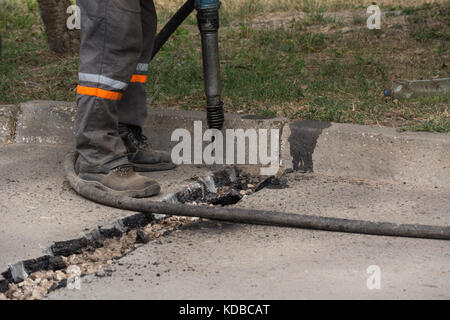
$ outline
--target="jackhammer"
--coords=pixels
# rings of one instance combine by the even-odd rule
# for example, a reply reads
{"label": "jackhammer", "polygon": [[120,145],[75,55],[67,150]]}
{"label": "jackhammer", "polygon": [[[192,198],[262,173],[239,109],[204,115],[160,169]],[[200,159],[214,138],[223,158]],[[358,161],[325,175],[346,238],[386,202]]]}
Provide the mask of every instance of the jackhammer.
{"label": "jackhammer", "polygon": [[[113,207],[152,214],[156,213],[160,214],[186,216],[241,223],[267,225],[363,234],[450,240],[450,227],[433,226],[414,224],[401,224],[343,219],[292,213],[236,208],[212,207],[208,206],[176,204],[156,201],[149,199],[138,199],[121,196],[115,196],[83,182],[74,171],[74,164],[78,155],[74,152],[67,155],[64,162],[64,168],[68,182],[75,191],[82,196],[98,203]],[[207,119],[209,127],[213,129],[221,129],[224,122],[223,103],[221,99],[219,55],[218,44],[219,14],[220,0],[188,0],[169,21],[156,37],[152,59],[173,33],[190,14],[196,9],[199,28],[201,34],[205,89],[207,109]]]}
{"label": "jackhammer", "polygon": [[220,0],[188,0],[169,21],[156,37],[152,58],[154,57],[169,38],[189,15],[196,9],[198,25],[201,35],[204,79],[205,91],[207,106],[207,123],[211,129],[222,129],[224,121],[223,103],[221,100],[220,72],[218,40],[219,20],[219,9],[221,5]]}

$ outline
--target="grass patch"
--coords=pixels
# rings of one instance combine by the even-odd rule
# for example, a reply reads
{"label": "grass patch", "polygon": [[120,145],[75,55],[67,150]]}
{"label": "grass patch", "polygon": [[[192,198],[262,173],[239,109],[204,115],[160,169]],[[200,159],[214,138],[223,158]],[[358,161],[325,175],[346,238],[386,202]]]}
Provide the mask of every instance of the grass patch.
{"label": "grass patch", "polygon": [[[230,112],[236,111],[269,116],[284,116],[289,118],[391,126],[404,130],[449,132],[449,97],[417,99],[413,101],[399,101],[384,97],[381,92],[396,79],[425,79],[435,77],[449,77],[450,46],[447,38],[450,33],[449,3],[423,6],[424,1],[407,0],[398,2],[388,0],[377,4],[391,13],[380,30],[365,29],[365,10],[371,1],[250,0],[224,2],[221,14],[222,22],[220,47],[225,108]],[[0,24],[4,45],[3,56],[0,62],[0,103],[17,103],[33,99],[74,100],[77,80],[77,56],[58,56],[50,52],[46,43],[35,0],[6,0],[0,4]],[[203,77],[199,35],[194,14],[182,25],[150,65],[148,89],[149,97],[153,106],[192,109],[204,109]],[[305,18],[279,27],[251,27],[253,18],[281,16],[285,13],[304,13]],[[161,26],[183,1],[156,1]],[[336,17],[330,16],[329,11],[340,9]]]}
{"label": "grass patch", "polygon": [[74,100],[75,96],[74,88],[77,82],[77,57],[55,55],[49,50],[39,15],[39,9],[35,0],[22,0],[18,1],[6,0],[0,3],[0,27],[2,38],[2,56],[0,60],[0,103],[17,103],[29,100],[43,99],[62,100]]}
{"label": "grass patch", "polygon": [[407,15],[407,20],[409,24],[410,33],[413,38],[420,42],[427,42],[431,40],[437,39],[445,41],[450,41],[449,27],[450,27],[450,5],[435,7],[426,2],[424,5],[414,8],[407,8],[403,10],[403,14]]}
{"label": "grass patch", "polygon": [[443,117],[436,119],[432,119],[418,123],[419,124],[411,124],[407,126],[403,126],[398,129],[399,132],[409,131],[422,132],[439,132],[441,133],[450,132],[450,122],[448,116],[447,117]]}

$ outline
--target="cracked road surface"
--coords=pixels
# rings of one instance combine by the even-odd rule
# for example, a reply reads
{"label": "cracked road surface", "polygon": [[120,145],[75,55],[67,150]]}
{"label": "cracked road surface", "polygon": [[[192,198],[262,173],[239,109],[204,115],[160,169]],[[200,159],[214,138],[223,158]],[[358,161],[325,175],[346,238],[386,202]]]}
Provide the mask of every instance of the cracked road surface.
{"label": "cracked road surface", "polygon": [[[100,278],[92,275],[82,279],[81,290],[63,289],[50,294],[49,299],[298,299],[329,298],[378,299],[387,298],[448,299],[450,295],[450,256],[448,243],[444,241],[369,236],[258,226],[236,225],[213,222],[201,222],[141,247],[127,256],[113,263],[111,276]],[[380,266],[381,273],[381,290],[369,290],[366,284],[368,277],[367,268],[372,265]]]}
{"label": "cracked road surface", "polygon": [[[169,235],[142,246],[128,255],[113,262],[111,267],[114,271],[110,276],[102,277],[91,275],[82,279],[81,290],[62,289],[50,294],[48,299],[314,299],[450,299],[450,242],[446,241],[387,237],[327,232],[264,226],[241,225],[209,221],[199,221]],[[450,226],[450,189],[401,184],[397,185],[378,182],[346,179],[309,174],[292,173],[288,177],[288,189],[265,189],[244,199],[235,206],[314,214],[345,218],[365,219],[403,223],[417,223]],[[380,289],[368,289],[367,282],[370,276],[367,272],[369,266],[378,266],[380,271]]]}
{"label": "cracked road surface", "polygon": [[[67,146],[57,145],[8,145],[0,144],[0,272],[5,271],[10,264],[26,259],[36,258],[42,256],[44,251],[55,241],[62,241],[80,237],[85,233],[100,225],[107,226],[117,219],[135,214],[135,212],[120,210],[99,205],[81,198],[73,191],[65,180],[62,164],[65,155],[71,148]],[[154,199],[161,199],[169,192],[175,191],[190,183],[190,177],[207,175],[211,172],[205,168],[198,168],[194,166],[178,167],[172,171],[148,173],[152,178],[160,182],[164,193]]]}
{"label": "cracked road surface", "polygon": [[[391,298],[450,299],[450,242],[444,241],[373,236],[260,226],[243,225],[206,221],[199,221],[173,233],[141,246],[128,255],[112,263],[113,274],[102,277],[91,275],[83,278],[81,290],[62,289],[50,294],[48,299],[217,299],[259,299],[359,298],[364,299]],[[75,238],[99,225],[104,225],[132,213],[95,204],[76,195],[65,182],[61,162],[69,147],[44,145],[0,145],[0,266],[3,272],[10,263],[43,255],[43,251],[53,242]],[[386,183],[338,178],[309,174],[292,173],[288,177],[288,189],[265,189],[244,199],[235,206],[368,220],[439,225],[450,225],[450,190],[441,187]],[[206,176],[210,171],[204,168],[181,167],[174,171],[155,173],[151,176],[161,182],[166,192],[178,190],[195,176]],[[379,266],[381,273],[381,289],[368,290],[366,282],[369,276],[366,269],[372,265]]]}

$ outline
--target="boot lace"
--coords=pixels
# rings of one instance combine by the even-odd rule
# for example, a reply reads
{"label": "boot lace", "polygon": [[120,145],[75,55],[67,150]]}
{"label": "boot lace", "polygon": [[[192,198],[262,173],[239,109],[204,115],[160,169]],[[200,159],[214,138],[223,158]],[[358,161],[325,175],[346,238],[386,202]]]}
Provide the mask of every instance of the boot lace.
{"label": "boot lace", "polygon": [[130,165],[123,165],[118,167],[117,167],[111,170],[113,172],[119,176],[125,176],[129,175],[132,170],[133,172],[133,167]]}

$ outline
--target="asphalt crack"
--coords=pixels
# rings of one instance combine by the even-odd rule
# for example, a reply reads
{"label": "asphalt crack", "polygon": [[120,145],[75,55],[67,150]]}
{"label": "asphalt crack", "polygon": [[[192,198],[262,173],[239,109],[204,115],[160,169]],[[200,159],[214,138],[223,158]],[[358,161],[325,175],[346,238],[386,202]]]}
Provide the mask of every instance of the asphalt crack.
{"label": "asphalt crack", "polygon": [[[21,261],[9,266],[8,270],[1,273],[0,284],[0,300],[10,299],[19,300],[35,300],[44,298],[49,292],[68,286],[76,279],[87,275],[94,274],[99,277],[109,276],[114,271],[111,266],[113,260],[118,260],[133,251],[140,246],[155,240],[191,223],[194,223],[200,219],[190,217],[170,216],[148,213],[136,213],[136,214],[117,220],[109,227],[98,226],[80,238],[56,242],[46,250],[46,254],[38,258]],[[236,167],[228,167],[209,176],[197,178],[191,184],[177,192],[168,195],[161,201],[166,202],[193,205],[225,206],[234,204],[253,193],[265,188],[282,188],[287,187],[287,180],[284,176],[278,177],[272,176],[268,177],[252,175]]]}

